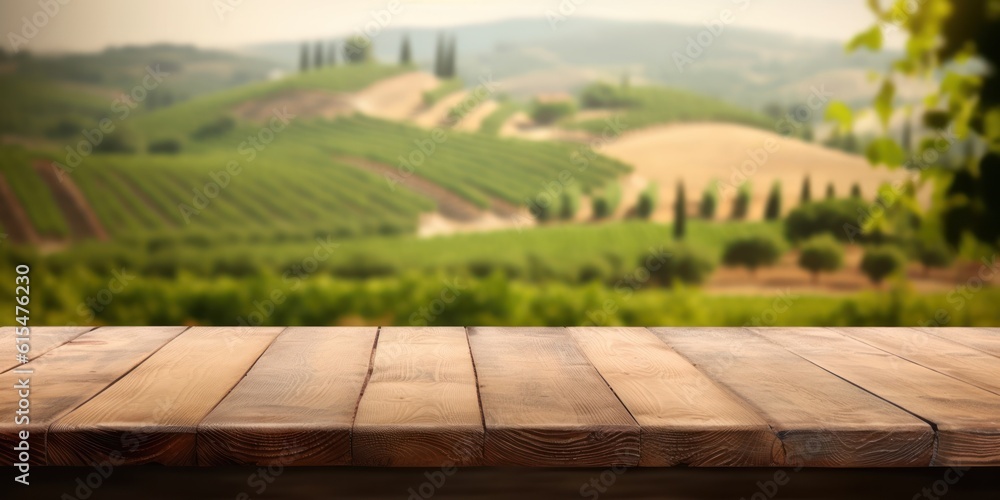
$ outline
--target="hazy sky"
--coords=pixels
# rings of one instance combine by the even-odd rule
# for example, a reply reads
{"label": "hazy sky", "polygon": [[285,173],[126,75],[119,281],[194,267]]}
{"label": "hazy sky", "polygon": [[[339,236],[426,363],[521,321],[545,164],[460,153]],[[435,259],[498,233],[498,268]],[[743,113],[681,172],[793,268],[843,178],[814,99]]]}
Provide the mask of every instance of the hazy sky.
{"label": "hazy sky", "polygon": [[[27,49],[35,51],[92,51],[113,45],[167,42],[187,43],[209,47],[234,47],[253,43],[330,36],[354,32],[373,20],[375,13],[387,9],[389,0],[0,0],[0,26],[6,51],[12,49],[11,33],[22,35],[26,17],[38,21],[37,35],[25,37]],[[718,18],[723,9],[733,9],[736,25],[810,37],[843,40],[870,24],[872,19],[862,0],[449,0],[394,0],[398,3],[397,14],[384,14],[390,27],[452,25],[516,17],[545,19],[548,13],[568,12],[567,23],[575,16],[643,20],[659,20],[690,24],[701,24]],[[39,2],[57,5],[66,2],[55,15],[44,14]]]}

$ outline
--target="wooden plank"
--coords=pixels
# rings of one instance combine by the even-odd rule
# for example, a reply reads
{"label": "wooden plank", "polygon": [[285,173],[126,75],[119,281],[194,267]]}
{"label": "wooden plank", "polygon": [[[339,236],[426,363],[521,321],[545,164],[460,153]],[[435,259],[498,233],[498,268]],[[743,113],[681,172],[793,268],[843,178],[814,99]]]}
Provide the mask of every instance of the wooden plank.
{"label": "wooden plank", "polygon": [[88,465],[93,462],[114,459],[121,464],[159,463],[165,465],[195,465],[195,433],[197,425],[237,383],[283,328],[208,328],[198,327],[187,330],[107,389],[53,424],[48,434],[48,460],[51,465]]}
{"label": "wooden plank", "polygon": [[641,427],[640,466],[766,466],[784,463],[781,444],[764,419],[746,403],[715,383],[648,330],[640,328],[569,328],[570,333],[584,353],[605,379]]}
{"label": "wooden plank", "polygon": [[407,466],[432,467],[481,464],[484,441],[484,433],[473,364],[465,328],[381,328],[371,376],[360,402],[353,429],[354,464],[364,466]]}
{"label": "wooden plank", "polygon": [[1000,329],[976,328],[942,327],[937,328],[919,328],[919,330],[966,346],[971,347],[995,356],[1000,357]]}
{"label": "wooden plank", "polygon": [[930,462],[933,448],[933,430],[927,423],[852,385],[781,347],[745,329],[727,328],[658,328],[651,331],[717,382],[727,387],[758,409],[782,441],[786,465],[817,467],[927,466]]}
{"label": "wooden plank", "polygon": [[[0,375],[0,387],[6,388],[0,394],[0,414],[10,416],[0,421],[0,465],[9,466],[13,464],[15,456],[13,448],[19,441],[16,437],[20,430],[29,430],[30,464],[41,465],[46,463],[46,432],[50,424],[97,394],[137,365],[183,331],[184,327],[104,327],[79,336],[18,368]],[[10,389],[28,378],[30,407],[26,415],[31,421],[26,425],[17,425],[14,420],[20,398],[19,391]],[[28,369],[31,373],[16,373]]]}
{"label": "wooden plank", "polygon": [[377,332],[375,327],[357,328],[290,328],[283,332],[236,387],[199,425],[197,441],[198,464],[203,465],[244,464],[270,465],[349,465],[351,461],[351,426],[368,372]]}
{"label": "wooden plank", "polygon": [[761,334],[827,370],[934,424],[936,428],[938,444],[932,466],[984,465],[1000,463],[1000,396],[905,360],[861,342],[827,329],[762,329]]}
{"label": "wooden plank", "polygon": [[991,392],[1000,396],[1000,360],[981,351],[943,338],[907,328],[834,328],[833,330],[904,359]]}
{"label": "wooden plank", "polygon": [[[29,345],[30,349],[26,354],[29,361],[37,358],[57,347],[93,329],[91,327],[30,327]],[[23,364],[16,360],[18,339],[25,337],[16,335],[16,327],[0,327],[0,372],[4,372]]]}
{"label": "wooden plank", "polygon": [[613,465],[637,465],[639,453],[639,426],[563,328],[469,328],[469,340],[480,386],[481,404],[486,426],[484,462],[490,465],[554,466],[599,467]]}

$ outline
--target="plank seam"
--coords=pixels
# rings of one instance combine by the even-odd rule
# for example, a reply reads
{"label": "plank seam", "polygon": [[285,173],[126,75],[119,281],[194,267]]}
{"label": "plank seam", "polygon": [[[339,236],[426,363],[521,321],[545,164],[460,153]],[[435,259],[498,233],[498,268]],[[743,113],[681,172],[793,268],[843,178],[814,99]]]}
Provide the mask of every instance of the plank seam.
{"label": "plank seam", "polygon": [[[45,461],[46,465],[51,465],[48,460],[48,439],[51,427],[63,419],[62,418],[71,414],[84,405],[104,392],[112,386],[135,370],[150,358],[184,333],[190,329],[190,327],[186,327],[169,340],[154,350],[128,370],[103,387],[103,388],[95,393],[89,398],[67,411],[58,419],[52,421],[46,426],[43,438],[43,442],[45,446]],[[96,328],[85,332],[86,333],[96,330]]]}
{"label": "plank seam", "polygon": [[1000,358],[1000,355],[985,350],[978,347],[960,342],[933,330],[936,328],[923,327],[921,328],[910,327],[910,329],[927,334],[931,335],[940,339],[946,340],[954,344],[969,348],[996,358]]}
{"label": "plank seam", "polygon": [[[57,349],[75,340],[81,336],[87,333],[94,331],[97,328],[93,327],[89,327],[88,329],[82,331],[76,335],[55,346],[51,347],[48,351],[34,358],[29,359],[29,362],[31,362],[44,357],[55,351]],[[18,368],[18,365],[11,368],[0,372],[0,374],[4,374]]]}
{"label": "plank seam", "polygon": [[374,367],[374,362],[377,350],[378,343],[382,326],[377,327],[375,336],[371,351],[369,363],[365,378],[362,384],[360,393],[357,399],[354,410],[349,435],[350,459],[350,463],[354,465],[354,430],[361,401],[363,397],[372,376]]}
{"label": "plank seam", "polygon": [[199,466],[198,459],[198,455],[197,451],[199,448],[198,438],[201,425],[204,421],[232,392],[246,377],[248,373],[252,370],[263,356],[271,347],[289,328],[285,327],[276,335],[272,339],[268,344],[266,348],[262,350],[260,354],[248,368],[244,372],[240,379],[235,382],[227,391],[225,395],[218,400],[205,414],[195,427],[194,438],[194,448],[195,452],[194,456],[195,466]]}
{"label": "plank seam", "polygon": [[486,431],[485,413],[483,407],[478,376],[478,371],[471,346],[471,342],[469,338],[469,327],[463,327],[473,369],[476,389],[477,399],[481,419],[481,423],[483,431],[483,439],[481,445],[482,452],[481,456],[485,457]]}
{"label": "plank seam", "polygon": [[[898,358],[955,380],[965,385],[986,391],[996,395],[1000,395],[1000,393],[994,389],[983,387],[979,385],[957,377],[921,362],[893,352],[874,344],[869,343],[865,339],[844,334],[831,327],[827,327],[834,332],[851,339],[855,340],[894,357]],[[966,346],[952,342],[948,342],[960,348],[966,348]],[[918,329],[913,331],[922,333]]]}

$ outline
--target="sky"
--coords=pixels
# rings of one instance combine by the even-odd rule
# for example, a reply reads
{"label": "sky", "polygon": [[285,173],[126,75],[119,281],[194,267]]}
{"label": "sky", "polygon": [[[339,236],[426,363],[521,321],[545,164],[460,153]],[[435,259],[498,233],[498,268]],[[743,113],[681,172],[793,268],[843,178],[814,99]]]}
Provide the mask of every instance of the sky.
{"label": "sky", "polygon": [[8,51],[28,49],[36,52],[95,51],[111,46],[165,42],[191,44],[203,47],[234,48],[258,43],[338,36],[362,30],[416,26],[425,27],[450,26],[515,18],[546,18],[556,14],[571,22],[574,16],[625,20],[660,21],[700,25],[721,18],[727,9],[733,12],[733,25],[799,36],[843,41],[871,24],[872,18],[863,0],[428,0],[2,0],[0,7],[0,31],[4,37],[3,48]]}

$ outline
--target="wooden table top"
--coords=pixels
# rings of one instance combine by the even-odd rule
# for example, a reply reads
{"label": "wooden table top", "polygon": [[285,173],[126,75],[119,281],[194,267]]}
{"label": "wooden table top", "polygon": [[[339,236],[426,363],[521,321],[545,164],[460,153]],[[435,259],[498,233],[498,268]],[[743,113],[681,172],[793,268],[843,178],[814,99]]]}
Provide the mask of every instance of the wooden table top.
{"label": "wooden table top", "polygon": [[[33,328],[28,363],[15,362],[13,327],[0,330],[0,466],[16,463],[14,448],[22,430],[29,430],[30,462],[36,465],[144,464],[183,465],[348,465],[381,467],[496,466],[564,467],[671,466],[755,467],[766,466],[856,467],[1000,466],[1000,329],[815,328],[633,328],[183,327],[108,327],[96,328]],[[12,418],[22,400],[13,386],[30,377],[30,423],[20,426]]]}

